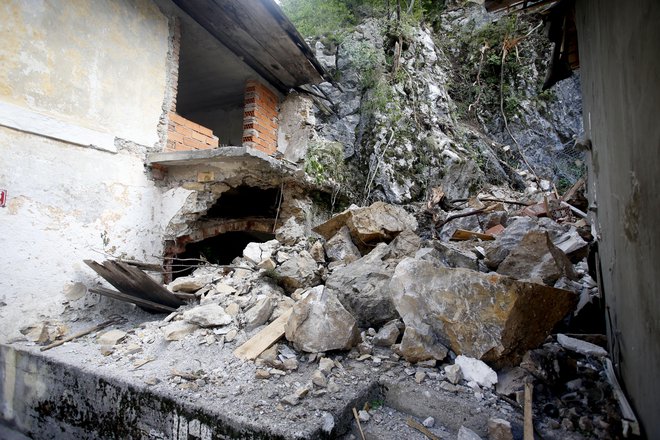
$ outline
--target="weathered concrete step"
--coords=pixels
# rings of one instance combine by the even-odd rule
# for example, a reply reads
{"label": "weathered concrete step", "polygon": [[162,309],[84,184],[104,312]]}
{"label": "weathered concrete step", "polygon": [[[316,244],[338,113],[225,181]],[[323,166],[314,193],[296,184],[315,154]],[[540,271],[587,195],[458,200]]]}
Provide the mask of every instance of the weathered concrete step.
{"label": "weathered concrete step", "polygon": [[[204,393],[185,393],[177,389],[155,388],[124,380],[121,375],[114,375],[93,366],[73,365],[63,360],[64,351],[54,356],[36,351],[0,345],[0,364],[2,420],[34,439],[213,439],[286,439],[333,438],[350,426],[352,406],[359,407],[378,394],[376,382],[362,384],[356,388],[353,399],[339,402],[329,410],[335,421],[335,429],[329,433],[322,431],[323,419],[320,414],[300,415],[298,422],[292,422],[288,416],[295,412],[290,408],[265,414],[250,404],[255,402],[247,395],[230,395],[211,399]],[[298,414],[303,414],[300,404]]]}

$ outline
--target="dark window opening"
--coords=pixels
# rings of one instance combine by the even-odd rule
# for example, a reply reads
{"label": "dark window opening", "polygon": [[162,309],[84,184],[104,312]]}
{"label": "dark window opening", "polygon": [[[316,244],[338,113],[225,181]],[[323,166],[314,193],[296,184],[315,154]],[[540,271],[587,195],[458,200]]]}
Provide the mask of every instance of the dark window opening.
{"label": "dark window opening", "polygon": [[279,188],[274,188],[262,189],[262,188],[246,186],[241,186],[231,189],[223,193],[218,200],[207,212],[205,216],[206,219],[233,219],[251,217],[272,218],[276,217],[279,198]]}
{"label": "dark window opening", "polygon": [[195,261],[185,260],[188,259],[205,259],[210,263],[224,265],[230,264],[236,257],[241,256],[243,251],[249,242],[263,242],[274,239],[276,235],[266,233],[247,231],[242,231],[238,232],[229,232],[205,239],[201,241],[187,244],[184,252],[180,253],[173,258],[173,266],[175,273],[171,274],[173,279],[183,276],[190,275],[193,271],[195,267],[179,272],[176,269],[189,265],[195,265]]}

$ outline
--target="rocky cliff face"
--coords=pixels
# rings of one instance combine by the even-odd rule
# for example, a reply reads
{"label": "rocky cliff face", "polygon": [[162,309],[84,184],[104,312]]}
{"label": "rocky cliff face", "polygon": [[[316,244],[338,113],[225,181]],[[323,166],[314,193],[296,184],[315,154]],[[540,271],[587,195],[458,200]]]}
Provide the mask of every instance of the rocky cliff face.
{"label": "rocky cliff face", "polygon": [[[550,47],[536,17],[517,18],[499,17],[486,13],[482,6],[468,3],[465,7],[448,10],[439,17],[435,30],[427,26],[374,18],[365,19],[336,46],[320,39],[312,43],[318,57],[335,76],[340,88],[325,82],[319,88],[330,98],[331,104],[315,106],[313,153],[322,145],[342,146],[344,159],[341,172],[333,174],[333,182],[352,202],[366,204],[378,200],[401,204],[425,200],[431,188],[440,186],[450,198],[465,198],[490,184],[525,189],[524,177],[535,174],[560,186],[572,185],[581,171],[580,155],[572,149],[575,137],[581,132],[581,104],[578,77],[561,82],[552,91],[540,93]],[[501,73],[503,44],[508,48]],[[527,169],[521,150],[533,170]]]}

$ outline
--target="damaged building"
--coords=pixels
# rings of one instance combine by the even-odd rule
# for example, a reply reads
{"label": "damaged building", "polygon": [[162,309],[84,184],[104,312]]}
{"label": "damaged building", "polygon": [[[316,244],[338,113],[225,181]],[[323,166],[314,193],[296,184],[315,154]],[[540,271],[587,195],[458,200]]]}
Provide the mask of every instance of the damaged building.
{"label": "damaged building", "polygon": [[[250,242],[272,239],[277,225],[292,217],[305,218],[305,201],[298,199],[296,168],[287,158],[301,156],[287,129],[307,117],[287,109],[287,93],[297,87],[322,81],[325,73],[279,7],[271,2],[223,2],[209,7],[206,2],[131,1],[93,5],[81,3],[7,3],[2,6],[3,84],[1,124],[3,152],[3,227],[12,234],[3,234],[3,258],[13,274],[4,280],[3,316],[39,316],[41,307],[52,312],[61,307],[61,300],[42,293],[45,286],[76,295],[91,278],[77,262],[104,255],[121,256],[147,261],[174,261],[178,258],[207,258],[227,263]],[[203,251],[209,242],[222,243],[223,255],[211,255]],[[6,341],[17,327],[6,324],[1,330]]]}
{"label": "damaged building", "polygon": [[[490,0],[445,3],[456,24],[471,7],[500,19],[512,12],[541,12],[550,25],[551,60],[544,91],[580,68],[585,138],[573,142],[589,161],[589,172],[560,192],[550,182],[511,166],[512,147],[457,122],[446,82],[444,49],[425,24],[396,39],[369,20],[357,27],[345,47],[320,39],[310,48],[275,0],[189,0],[29,1],[9,0],[0,5],[0,226],[0,437],[71,439],[120,438],[191,439],[265,438],[556,439],[659,437],[659,382],[652,374],[660,358],[656,262],[660,243],[653,216],[657,212],[660,133],[656,119],[660,87],[658,63],[660,5],[654,0],[641,0],[633,7],[614,0]],[[421,132],[416,139],[437,161],[415,162],[418,149],[388,126],[388,99],[400,105],[397,123],[409,118]],[[389,81],[380,95],[366,88],[358,70],[381,58]],[[352,205],[331,173],[362,173],[363,206]],[[501,66],[522,40],[540,28],[539,24],[519,39],[503,40]],[[490,185],[476,161],[496,163],[498,184]],[[401,169],[429,173],[423,192]],[[360,114],[375,96],[387,101],[366,118]],[[361,65],[339,55],[342,49],[372,60]],[[472,153],[470,143],[487,145],[490,156]],[[372,140],[366,134],[368,124],[382,127]],[[370,152],[357,151],[364,139],[375,144]],[[499,93],[505,125],[504,95]],[[459,133],[471,142],[455,142]]]}

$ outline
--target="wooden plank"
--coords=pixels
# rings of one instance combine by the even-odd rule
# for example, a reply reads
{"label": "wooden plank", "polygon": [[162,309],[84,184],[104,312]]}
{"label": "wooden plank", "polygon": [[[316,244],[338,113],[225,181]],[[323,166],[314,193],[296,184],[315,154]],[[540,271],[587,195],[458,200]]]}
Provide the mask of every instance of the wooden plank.
{"label": "wooden plank", "polygon": [[175,308],[185,303],[177,297],[142,271],[125,263],[113,261],[105,261],[102,265],[91,260],[83,260],[86,264],[118,290],[124,294],[151,302]]}
{"label": "wooden plank", "polygon": [[174,312],[177,309],[140,298],[135,297],[126,294],[101,287],[88,288],[90,292],[98,294],[137,305],[147,310],[162,313]]}
{"label": "wooden plank", "polygon": [[606,374],[612,387],[620,408],[622,416],[623,432],[624,437],[627,437],[628,433],[629,429],[634,435],[639,436],[641,432],[638,420],[623,391],[619,383],[610,358],[606,358],[605,369]]}
{"label": "wooden plank", "polygon": [[468,240],[474,238],[478,238],[482,240],[491,241],[496,239],[493,235],[480,233],[472,231],[461,229],[457,229],[449,240],[457,241],[461,241]]}
{"label": "wooden plank", "polygon": [[252,360],[257,358],[260,354],[271,346],[284,335],[286,323],[292,312],[292,308],[284,313],[270,324],[255,335],[235,350],[233,355],[245,360]]}
{"label": "wooden plank", "polygon": [[158,283],[152,278],[141,270],[127,264],[119,262],[115,263],[124,270],[137,281],[140,291],[151,296],[153,301],[166,305],[177,307],[185,303],[166,289],[164,286]]}
{"label": "wooden plank", "polygon": [[532,383],[527,382],[524,386],[524,440],[534,440],[534,428],[533,424],[532,401],[533,387]]}

